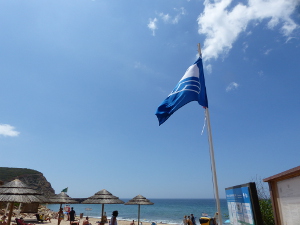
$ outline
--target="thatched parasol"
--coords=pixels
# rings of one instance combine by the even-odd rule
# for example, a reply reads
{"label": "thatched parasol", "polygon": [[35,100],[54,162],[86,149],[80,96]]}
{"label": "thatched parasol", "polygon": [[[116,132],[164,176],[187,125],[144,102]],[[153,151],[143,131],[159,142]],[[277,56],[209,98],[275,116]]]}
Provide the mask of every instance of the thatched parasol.
{"label": "thatched parasol", "polygon": [[103,223],[104,208],[104,204],[124,204],[124,202],[117,197],[113,195],[108,191],[104,189],[102,189],[102,190],[96,193],[92,196],[88,198],[84,201],[83,200],[82,204],[102,204],[102,207],[101,220]]}
{"label": "thatched parasol", "polygon": [[4,185],[0,186],[0,202],[4,202],[11,203],[10,205],[10,209],[8,217],[8,223],[6,223],[10,225],[13,208],[14,203],[48,203],[49,201],[48,199],[41,194],[18,179],[16,179]]}
{"label": "thatched parasol", "polygon": [[[78,202],[72,198],[68,196],[65,192],[61,192],[60,194],[57,194],[49,197],[49,199],[51,202],[51,204],[60,204],[60,208],[62,208],[62,204],[77,204]],[[58,225],[59,223],[59,218],[58,220]]]}
{"label": "thatched parasol", "polygon": [[138,225],[140,225],[140,205],[151,205],[155,204],[151,202],[143,196],[141,195],[137,195],[137,196],[125,203],[125,205],[138,205]]}
{"label": "thatched parasol", "polygon": [[51,204],[77,204],[78,202],[72,198],[68,196],[65,192],[61,192],[60,194],[57,194],[49,197],[49,201],[50,199]]}

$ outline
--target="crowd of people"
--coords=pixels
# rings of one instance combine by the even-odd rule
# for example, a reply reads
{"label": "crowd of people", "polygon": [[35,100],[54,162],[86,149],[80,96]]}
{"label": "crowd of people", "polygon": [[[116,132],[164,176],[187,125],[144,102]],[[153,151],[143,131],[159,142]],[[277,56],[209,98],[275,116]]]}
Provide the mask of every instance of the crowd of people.
{"label": "crowd of people", "polygon": [[[60,208],[57,218],[58,218],[58,225],[60,225],[61,221],[64,220],[64,210],[67,217],[67,221],[70,221],[70,225],[72,225],[74,222],[76,217],[76,213],[73,207],[69,207],[69,205],[67,205],[63,208]],[[106,223],[109,222],[109,225],[117,225],[117,221],[118,211],[113,211],[112,216],[110,221],[107,220],[106,211],[104,214],[102,219],[101,217],[101,222],[99,220],[99,223]],[[82,225],[91,225],[88,215],[82,223]]]}
{"label": "crowd of people", "polygon": [[196,221],[194,216],[192,213],[190,216],[186,216],[185,214],[183,221],[183,225],[196,225]]}
{"label": "crowd of people", "polygon": [[[186,214],[183,219],[183,225],[196,225],[196,216],[195,218],[193,214],[190,214],[190,216],[186,216]],[[218,212],[216,212],[213,218],[206,218],[206,215],[203,220],[203,221],[207,220],[205,221],[211,220],[212,222],[208,224],[218,225],[218,219],[219,221]],[[202,224],[202,222],[201,221],[203,217],[201,217],[200,220],[200,224]],[[205,222],[204,222],[205,224],[207,223]]]}
{"label": "crowd of people", "polygon": [[63,212],[63,208],[60,208],[59,212],[58,213],[58,225],[60,224],[63,219],[64,221],[64,212],[65,210],[65,212],[67,216],[67,221],[70,221],[70,225],[75,221],[76,213],[73,207],[71,207],[68,205],[67,204],[64,208],[64,211]]}

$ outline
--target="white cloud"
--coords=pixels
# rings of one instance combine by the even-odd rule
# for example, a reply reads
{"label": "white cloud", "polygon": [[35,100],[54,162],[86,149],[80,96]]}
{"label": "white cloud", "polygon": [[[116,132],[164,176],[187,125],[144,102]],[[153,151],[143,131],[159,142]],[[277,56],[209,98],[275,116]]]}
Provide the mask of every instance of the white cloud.
{"label": "white cloud", "polygon": [[234,82],[231,82],[226,88],[226,92],[227,92],[237,89],[239,86],[240,85]]}
{"label": "white cloud", "polygon": [[287,43],[291,41],[289,40],[296,39],[296,37],[295,37],[288,37],[288,38],[285,43]]}
{"label": "white cloud", "polygon": [[7,136],[12,136],[10,137],[18,136],[20,133],[21,132],[15,131],[15,127],[12,126],[7,124],[0,124],[0,135]]}
{"label": "white cloud", "polygon": [[264,74],[265,73],[261,70],[258,72],[259,76],[263,76]]}
{"label": "white cloud", "polygon": [[206,71],[210,74],[212,73],[212,65],[211,64],[207,64],[209,65],[205,66]]}
{"label": "white cloud", "polygon": [[157,26],[156,22],[157,24],[157,18],[151,19],[150,17],[148,27],[152,32],[152,35],[155,36],[155,30],[158,29]]}
{"label": "white cloud", "polygon": [[248,0],[248,5],[244,5],[239,3],[229,11],[228,8],[232,4],[233,0],[215,0],[211,4],[211,0],[204,0],[204,11],[198,18],[199,29],[198,30],[199,34],[207,35],[204,43],[203,56],[205,61],[213,58],[217,59],[220,54],[227,54],[232,47],[232,45],[236,40],[241,32],[245,32],[250,21],[254,21],[258,23],[265,19],[270,19],[267,25],[269,29],[275,28],[275,26],[280,25],[283,35],[289,37],[298,26],[291,18],[291,16],[297,6],[300,2],[300,0]]}
{"label": "white cloud", "polygon": [[269,50],[266,50],[264,54],[267,55],[273,50],[271,49],[267,49]]}
{"label": "white cloud", "polygon": [[157,24],[159,21],[160,18],[165,24],[175,24],[179,23],[179,19],[180,20],[182,16],[186,14],[186,12],[185,8],[182,7],[178,9],[176,8],[174,8],[174,11],[176,11],[176,14],[172,16],[168,13],[167,14],[161,13],[157,13],[158,17],[157,19],[156,17],[153,19],[149,18],[148,28],[152,31],[152,35],[155,36],[155,30],[159,29],[158,28]]}
{"label": "white cloud", "polygon": [[142,67],[142,64],[139,62],[134,62],[134,68],[137,69]]}
{"label": "white cloud", "polygon": [[144,64],[138,61],[137,61],[135,62],[134,63],[134,69],[144,70],[145,71],[149,71],[149,68]]}
{"label": "white cloud", "polygon": [[181,18],[181,16],[186,14],[186,9],[185,11],[184,7],[182,7],[178,9],[176,8],[174,8],[174,11],[178,12],[173,17],[168,14],[160,13],[158,14],[165,23],[177,24]]}
{"label": "white cloud", "polygon": [[186,14],[186,12],[184,8],[182,6],[180,9],[174,8],[175,11],[178,11],[178,13],[177,13],[172,21],[173,24],[177,24],[181,18],[181,16]]}
{"label": "white cloud", "polygon": [[243,52],[246,52],[246,50],[249,46],[245,41],[243,44]]}
{"label": "white cloud", "polygon": [[169,22],[171,18],[169,14],[165,14],[161,13],[159,15],[165,23],[168,23]]}

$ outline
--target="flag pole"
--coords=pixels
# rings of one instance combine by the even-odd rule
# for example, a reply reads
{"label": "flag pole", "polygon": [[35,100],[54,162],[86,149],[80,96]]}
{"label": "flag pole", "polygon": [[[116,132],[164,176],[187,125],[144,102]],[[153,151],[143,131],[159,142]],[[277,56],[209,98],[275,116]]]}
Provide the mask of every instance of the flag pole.
{"label": "flag pole", "polygon": [[[207,128],[209,145],[211,162],[211,167],[213,178],[213,182],[215,195],[217,208],[218,214],[219,224],[222,225],[222,216],[220,207],[220,203],[218,187],[216,170],[215,163],[213,146],[211,130],[210,119],[208,107],[205,107],[205,112],[207,124]],[[200,58],[201,56],[201,50],[200,43],[198,43],[198,51]]]}

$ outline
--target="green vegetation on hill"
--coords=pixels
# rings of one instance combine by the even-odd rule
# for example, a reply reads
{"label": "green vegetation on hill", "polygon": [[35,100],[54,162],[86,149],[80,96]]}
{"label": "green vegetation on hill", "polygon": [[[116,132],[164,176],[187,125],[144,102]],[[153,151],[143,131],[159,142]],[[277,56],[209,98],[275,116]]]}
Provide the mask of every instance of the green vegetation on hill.
{"label": "green vegetation on hill", "polygon": [[35,170],[24,168],[14,168],[4,167],[0,167],[0,180],[5,182],[6,181],[10,181],[14,179],[19,176],[31,174],[41,174],[41,173]]}

